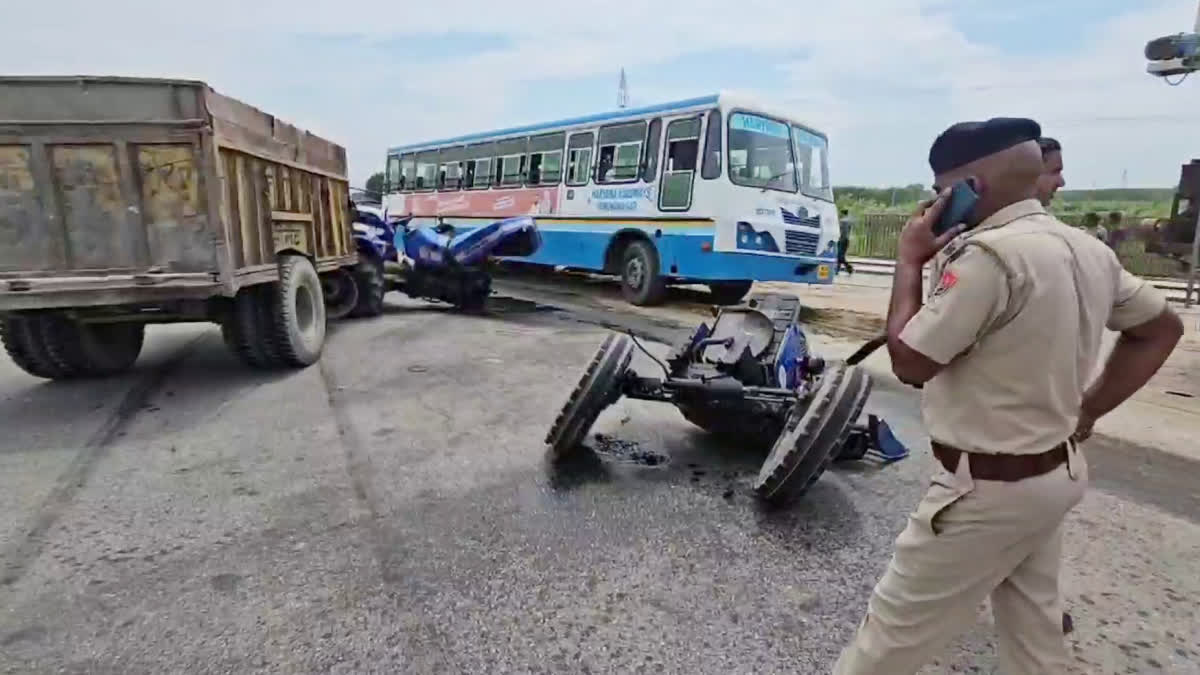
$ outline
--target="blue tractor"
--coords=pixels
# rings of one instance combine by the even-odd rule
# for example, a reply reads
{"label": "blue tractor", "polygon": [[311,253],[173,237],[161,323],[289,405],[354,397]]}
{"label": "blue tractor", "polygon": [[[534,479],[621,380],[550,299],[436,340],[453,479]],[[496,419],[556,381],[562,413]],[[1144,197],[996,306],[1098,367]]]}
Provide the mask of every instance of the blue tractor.
{"label": "blue tractor", "polygon": [[678,344],[662,364],[663,377],[643,377],[629,368],[635,343],[631,335],[610,334],[598,350],[544,439],[554,460],[564,458],[581,446],[601,412],[622,397],[672,403],[688,421],[710,432],[727,437],[750,452],[759,449],[767,453],[754,485],[755,492],[768,503],[785,503],[804,494],[833,461],[872,458],[889,462],[907,457],[908,451],[880,418],[869,414],[865,423],[858,422],[872,387],[872,379],[858,363],[883,343],[877,337],[843,362],[829,362],[811,353],[800,320],[801,303],[795,296],[765,293],[752,295],[739,306],[717,308],[713,325],[701,324],[689,337]]}
{"label": "blue tractor", "polygon": [[380,207],[363,204],[352,204],[353,236],[361,260],[348,279],[333,280],[339,287],[326,290],[327,303],[335,308],[330,315],[358,317],[376,316],[383,312],[383,296],[390,291],[400,291],[411,297],[445,302],[464,310],[481,310],[491,291],[490,262],[497,257],[521,257],[533,254],[541,247],[541,235],[532,217],[523,216],[504,219],[460,233],[452,225],[440,224],[435,227],[411,227],[412,215],[388,218]]}

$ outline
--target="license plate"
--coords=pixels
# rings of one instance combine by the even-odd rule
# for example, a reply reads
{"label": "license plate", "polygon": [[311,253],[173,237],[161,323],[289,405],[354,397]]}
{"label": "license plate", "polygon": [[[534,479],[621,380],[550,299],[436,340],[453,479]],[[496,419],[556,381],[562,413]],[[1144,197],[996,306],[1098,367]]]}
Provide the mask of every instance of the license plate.
{"label": "license plate", "polygon": [[300,226],[286,225],[281,225],[277,223],[273,229],[273,235],[274,245],[276,252],[287,249],[292,249],[306,253],[308,252],[307,240],[305,228]]}
{"label": "license plate", "polygon": [[830,278],[830,267],[827,265],[819,265],[817,272],[818,279],[822,280],[826,280]]}

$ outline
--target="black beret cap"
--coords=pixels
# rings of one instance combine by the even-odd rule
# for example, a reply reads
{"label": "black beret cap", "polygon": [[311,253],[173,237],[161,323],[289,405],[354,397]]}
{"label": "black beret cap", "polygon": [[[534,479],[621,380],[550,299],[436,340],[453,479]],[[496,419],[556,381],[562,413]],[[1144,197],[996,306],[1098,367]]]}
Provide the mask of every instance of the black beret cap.
{"label": "black beret cap", "polygon": [[951,126],[936,138],[929,152],[929,163],[934,174],[941,174],[965,165],[979,159],[1027,141],[1035,141],[1041,137],[1041,126],[1034,120],[1025,118],[995,118],[985,121],[961,122]]}

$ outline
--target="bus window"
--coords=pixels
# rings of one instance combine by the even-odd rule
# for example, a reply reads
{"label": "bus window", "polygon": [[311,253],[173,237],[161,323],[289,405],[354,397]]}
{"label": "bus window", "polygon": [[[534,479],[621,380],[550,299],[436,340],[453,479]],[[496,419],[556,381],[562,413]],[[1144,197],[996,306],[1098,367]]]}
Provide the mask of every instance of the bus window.
{"label": "bus window", "polygon": [[659,205],[661,210],[685,210],[690,207],[693,187],[693,179],[697,166],[701,121],[699,117],[674,120],[668,125],[666,134],[667,146],[664,162],[662,184],[659,195]]}
{"label": "bus window", "polygon": [[479,159],[471,160],[468,166],[468,176],[466,182],[470,189],[487,189],[492,181],[492,158]]}
{"label": "bus window", "polygon": [[436,150],[432,150],[419,153],[416,156],[416,168],[415,189],[420,190],[433,190],[436,185],[437,172],[438,168],[437,159],[438,154]]}
{"label": "bus window", "polygon": [[600,130],[598,165],[596,177],[598,183],[615,183],[636,181],[639,173],[642,148],[648,124],[644,121],[634,123],[605,127]]}
{"label": "bus window", "polygon": [[400,178],[400,158],[396,154],[388,157],[388,162],[385,185],[385,190],[389,192],[397,190],[399,186]]}
{"label": "bus window", "polygon": [[722,156],[721,135],[723,128],[721,111],[715,108],[709,114],[708,118],[705,145],[705,153],[702,171],[702,179],[715,179],[720,177],[722,170]]}
{"label": "bus window", "polygon": [[406,191],[410,191],[414,189],[416,177],[416,171],[415,158],[413,154],[401,155],[401,175],[398,189]]}
{"label": "bus window", "polygon": [[499,184],[503,186],[516,186],[521,184],[525,160],[525,155],[510,155],[499,158],[501,165],[501,171],[498,176]]}
{"label": "bus window", "polygon": [[646,161],[642,167],[641,176],[642,180],[647,183],[654,182],[658,169],[658,164],[657,164],[662,126],[662,120],[656,117],[650,124],[647,139],[647,144]]}
{"label": "bus window", "polygon": [[734,184],[792,192],[797,191],[796,174],[793,168],[792,147],[790,129],[788,125],[760,115],[739,112],[731,115],[729,121],[729,175]]}
{"label": "bus window", "polygon": [[528,172],[526,184],[530,186],[556,184],[561,180],[562,166],[562,149],[565,139],[565,134],[560,132],[530,138],[528,148]]}
{"label": "bus window", "polygon": [[832,192],[829,183],[827,140],[822,137],[798,126],[793,126],[792,130],[794,150],[800,169],[800,186],[804,194],[832,202]]}
{"label": "bus window", "polygon": [[590,132],[572,134],[568,144],[567,172],[566,185],[571,186],[582,186],[587,184],[591,172],[592,154],[592,149],[594,142],[594,134]]}
{"label": "bus window", "polygon": [[497,186],[514,187],[522,184],[525,170],[527,138],[521,138],[496,142],[497,165],[493,184]]}
{"label": "bus window", "polygon": [[455,191],[462,188],[463,164],[466,148],[460,146],[441,149],[439,156],[440,165],[438,181],[438,190]]}
{"label": "bus window", "polygon": [[469,189],[487,189],[492,181],[494,143],[482,143],[466,147],[464,153],[464,159],[466,164],[465,175],[463,183]]}

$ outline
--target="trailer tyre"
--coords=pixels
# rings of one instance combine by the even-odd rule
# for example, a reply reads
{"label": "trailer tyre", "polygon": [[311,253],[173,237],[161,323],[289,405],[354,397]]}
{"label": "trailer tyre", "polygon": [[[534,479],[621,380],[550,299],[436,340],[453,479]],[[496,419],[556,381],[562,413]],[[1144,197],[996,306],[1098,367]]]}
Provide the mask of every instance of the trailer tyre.
{"label": "trailer tyre", "polygon": [[280,363],[275,347],[272,314],[272,302],[277,284],[272,283],[241,288],[234,299],[231,313],[222,324],[222,333],[227,346],[243,363],[258,368],[276,368]]}
{"label": "trailer tyre", "polygon": [[352,318],[367,318],[380,316],[383,312],[386,289],[383,266],[381,262],[373,259],[361,259],[354,269],[353,275],[358,291],[358,297],[355,307],[348,315]]}
{"label": "trailer tyre", "polygon": [[70,376],[70,372],[52,360],[46,350],[38,329],[38,317],[16,316],[8,316],[0,320],[0,338],[8,355],[15,364],[30,375],[46,379],[61,379]]}
{"label": "trailer tyre", "polygon": [[659,256],[654,246],[648,241],[637,239],[629,243],[625,248],[621,258],[621,289],[626,300],[632,304],[640,306],[648,306],[660,304],[666,297],[666,280],[661,274]]}
{"label": "trailer tyre", "polygon": [[273,305],[274,345],[282,364],[293,367],[305,367],[314,363],[320,358],[326,335],[326,316],[320,279],[311,261],[301,256],[290,255],[280,258],[280,279],[277,286]]}
{"label": "trailer tyre", "polygon": [[56,367],[60,378],[111,376],[129,370],[139,357],[144,343],[145,325],[140,323],[84,324],[57,314],[45,314],[35,318],[37,335],[40,339],[43,353]]}

